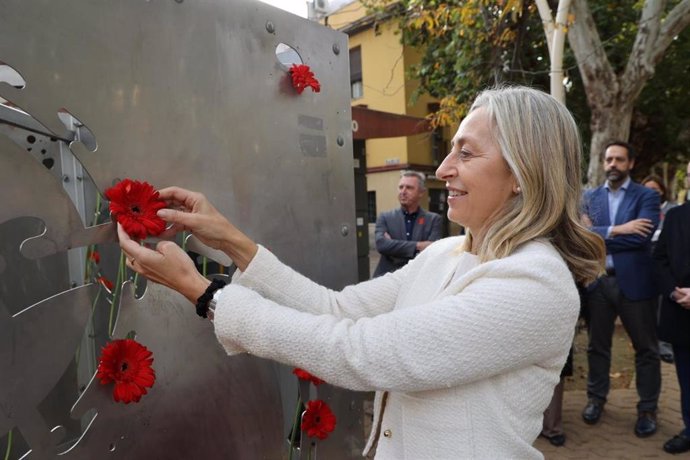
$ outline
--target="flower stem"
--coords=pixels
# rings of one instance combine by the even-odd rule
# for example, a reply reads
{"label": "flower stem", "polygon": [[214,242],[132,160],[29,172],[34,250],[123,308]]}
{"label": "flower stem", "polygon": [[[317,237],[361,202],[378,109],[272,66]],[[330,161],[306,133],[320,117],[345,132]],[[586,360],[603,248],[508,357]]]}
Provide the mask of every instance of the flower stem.
{"label": "flower stem", "polygon": [[288,460],[292,460],[295,447],[294,446],[298,429],[298,423],[300,419],[301,413],[301,409],[302,403],[300,395],[298,394],[295,412],[294,415],[292,429],[290,438],[289,453]]}
{"label": "flower stem", "polygon": [[186,252],[187,236],[187,231],[183,231],[181,234],[182,241],[181,246],[182,250]]}
{"label": "flower stem", "polygon": [[118,273],[113,293],[109,317],[108,330],[108,335],[112,337],[113,327],[114,311],[117,301],[119,293],[120,295],[121,286],[124,276],[125,255],[123,251],[121,251],[120,256],[120,260],[118,269]]}
{"label": "flower stem", "polygon": [[4,458],[4,460],[9,460],[12,446],[13,429],[12,431],[12,429],[8,432],[7,441],[7,445],[6,452]]}
{"label": "flower stem", "polygon": [[207,275],[208,264],[208,260],[206,256],[203,256],[202,259],[202,273],[205,278]]}

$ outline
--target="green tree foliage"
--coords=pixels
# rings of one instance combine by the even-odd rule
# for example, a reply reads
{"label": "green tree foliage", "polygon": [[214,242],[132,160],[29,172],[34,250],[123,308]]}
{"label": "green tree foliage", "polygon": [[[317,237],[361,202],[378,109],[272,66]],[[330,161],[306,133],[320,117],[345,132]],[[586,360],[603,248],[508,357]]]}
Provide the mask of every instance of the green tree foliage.
{"label": "green tree foliage", "polygon": [[[421,62],[409,70],[411,77],[420,80],[419,92],[426,92],[441,100],[440,109],[434,116],[433,123],[440,125],[454,125],[464,116],[478,90],[499,83],[525,84],[549,91],[549,59],[544,29],[534,2],[518,0],[403,0],[396,2],[381,0],[366,0],[364,4],[374,11],[391,11],[391,4],[395,4],[403,43],[422,50]],[[637,101],[631,127],[631,141],[642,151],[638,173],[644,175],[655,162],[690,157],[689,129],[690,111],[690,33],[687,29],[677,37],[656,69],[655,77],[649,82]],[[624,0],[591,0],[589,4],[605,53],[615,73],[620,75],[627,65],[638,28],[642,1]],[[566,43],[564,67],[569,83],[567,103],[581,126],[587,147],[590,135],[590,111],[576,60]],[[667,9],[679,4],[679,0],[668,1]],[[557,0],[549,0],[552,11],[556,10]],[[568,23],[577,19],[571,15]]]}

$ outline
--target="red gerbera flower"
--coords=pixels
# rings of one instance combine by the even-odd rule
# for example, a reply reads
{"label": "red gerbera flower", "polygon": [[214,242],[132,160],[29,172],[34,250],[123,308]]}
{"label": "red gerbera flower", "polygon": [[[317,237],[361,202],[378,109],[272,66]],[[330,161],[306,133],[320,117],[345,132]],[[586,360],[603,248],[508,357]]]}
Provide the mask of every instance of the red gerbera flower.
{"label": "red gerbera flower", "polygon": [[100,255],[98,251],[93,250],[89,255],[89,259],[95,263],[95,264],[99,264],[100,262]]}
{"label": "red gerbera flower", "polygon": [[165,201],[161,200],[157,191],[148,183],[124,179],[106,191],[105,196],[110,202],[110,212],[114,219],[123,226],[126,233],[135,239],[143,239],[148,235],[156,236],[164,231],[166,225],[164,220],[157,216],[157,211],[166,207]]}
{"label": "red gerbera flower", "polygon": [[147,393],[146,388],[152,387],[155,381],[155,372],[151,365],[153,361],[152,352],[136,341],[131,339],[113,340],[103,347],[100,358],[96,377],[100,379],[100,384],[108,384],[115,381],[113,393],[114,401],[128,403],[133,401],[138,402],[143,394]]}
{"label": "red gerbera flower", "polygon": [[104,287],[110,291],[112,291],[114,287],[113,283],[109,280],[103,276],[99,276],[96,280],[98,282],[104,286]]}
{"label": "red gerbera flower", "polygon": [[316,437],[322,440],[328,437],[329,433],[335,429],[336,422],[336,418],[327,404],[321,400],[313,400],[307,402],[307,407],[302,417],[302,430],[306,432],[309,437]]}
{"label": "red gerbera flower", "polygon": [[320,84],[316,78],[308,65],[300,64],[293,64],[289,70],[290,74],[291,74],[293,87],[297,90],[298,94],[301,94],[307,87],[311,88],[313,92],[320,93]]}
{"label": "red gerbera flower", "polygon": [[292,372],[301,380],[307,380],[312,382],[316,387],[321,384],[326,382],[318,378],[306,371],[300,368],[294,368]]}

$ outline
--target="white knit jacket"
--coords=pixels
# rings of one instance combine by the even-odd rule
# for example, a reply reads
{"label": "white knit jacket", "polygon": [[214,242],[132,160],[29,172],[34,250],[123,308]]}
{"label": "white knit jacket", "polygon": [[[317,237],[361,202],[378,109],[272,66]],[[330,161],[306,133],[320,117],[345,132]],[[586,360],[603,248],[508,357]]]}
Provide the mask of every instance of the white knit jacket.
{"label": "white knit jacket", "polygon": [[[244,272],[236,274],[233,283],[222,289],[214,320],[216,335],[228,354],[246,352],[302,368],[334,385],[355,390],[376,390],[373,430],[364,453],[378,440],[377,459],[543,458],[532,445],[541,430],[543,410],[547,407],[571,343],[580,303],[571,273],[557,251],[545,239],[525,244],[510,256],[478,265],[476,256],[459,251],[463,237],[451,237],[432,244],[401,270],[336,292],[316,284],[278,261],[269,251],[262,247]],[[466,273],[453,277],[457,266],[467,264],[467,257],[473,258]],[[383,412],[382,392],[389,392]]]}

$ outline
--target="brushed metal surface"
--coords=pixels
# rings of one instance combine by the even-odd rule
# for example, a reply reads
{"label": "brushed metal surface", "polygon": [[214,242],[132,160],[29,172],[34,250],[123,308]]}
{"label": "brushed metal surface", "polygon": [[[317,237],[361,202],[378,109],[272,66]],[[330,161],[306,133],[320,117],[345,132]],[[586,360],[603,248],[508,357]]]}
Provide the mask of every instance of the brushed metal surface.
{"label": "brushed metal surface", "polygon": [[[100,192],[124,177],[147,181],[160,188],[174,184],[204,192],[222,213],[298,271],[330,287],[341,288],[357,279],[355,234],[340,231],[355,226],[348,56],[333,49],[347,49],[347,36],[253,0],[6,0],[0,1],[0,61],[15,70],[26,84],[20,88],[0,81],[0,96],[36,119],[29,126],[68,145]],[[0,356],[26,361],[1,366],[0,437],[15,428],[31,450],[20,454],[28,458],[54,458],[57,452],[71,447],[59,458],[279,458],[287,456],[286,438],[297,396],[295,379],[285,367],[248,356],[226,358],[216,341],[211,324],[198,318],[186,300],[152,283],[141,299],[135,299],[130,284],[124,288],[114,334],[117,338],[136,330],[137,339],[154,351],[157,383],[140,404],[114,404],[107,388],[92,380],[77,401],[78,390],[57,392],[62,401],[74,405],[71,415],[84,423],[81,438],[65,439],[65,431],[51,426],[37,399],[55,384],[70,346],[75,355],[96,293],[93,285],[62,292],[65,276],[57,256],[67,260],[66,250],[114,240],[112,224],[85,228],[59,177],[0,131],[0,191],[8,198],[0,209],[0,231],[10,231],[12,238],[0,246]],[[339,416],[338,429],[317,447],[319,458],[357,458],[364,442],[361,427],[363,395],[324,385],[318,391]],[[321,93],[295,93],[285,66],[278,60],[279,44],[287,44],[321,81]],[[32,296],[45,295],[52,313],[40,315],[26,327],[35,328],[35,345],[7,341],[5,333],[15,329],[17,318],[39,311]],[[66,355],[48,366],[41,352],[57,335],[66,340],[51,353]],[[51,287],[30,292],[31,284],[10,290],[10,284],[26,280]],[[60,119],[66,112],[78,119],[76,135]],[[222,256],[192,243],[200,252],[227,264]]]}
{"label": "brushed metal surface", "polygon": [[57,452],[57,442],[61,441],[61,433],[50,433],[54,427],[48,427],[36,407],[46,396],[66,369],[73,357],[89,317],[91,301],[98,290],[97,286],[91,284],[63,292],[24,309],[13,315],[9,314],[7,307],[0,302],[0,398],[0,433],[5,433],[14,427],[18,428],[31,447],[35,458],[54,456]]}
{"label": "brushed metal surface", "polygon": [[108,454],[125,459],[207,458],[280,458],[283,445],[280,394],[273,367],[269,362],[246,356],[228,358],[215,338],[211,322],[197,316],[193,306],[183,297],[167,288],[150,283],[141,299],[135,299],[133,285],[129,281],[124,287],[119,314],[113,335],[114,339],[125,338],[130,331],[136,331],[135,339],[153,352],[156,382],[139,403],[126,404],[113,402],[112,385],[103,386],[94,377],[71,411],[76,419],[95,408],[98,413],[81,440],[61,457],[86,459],[105,458]]}

